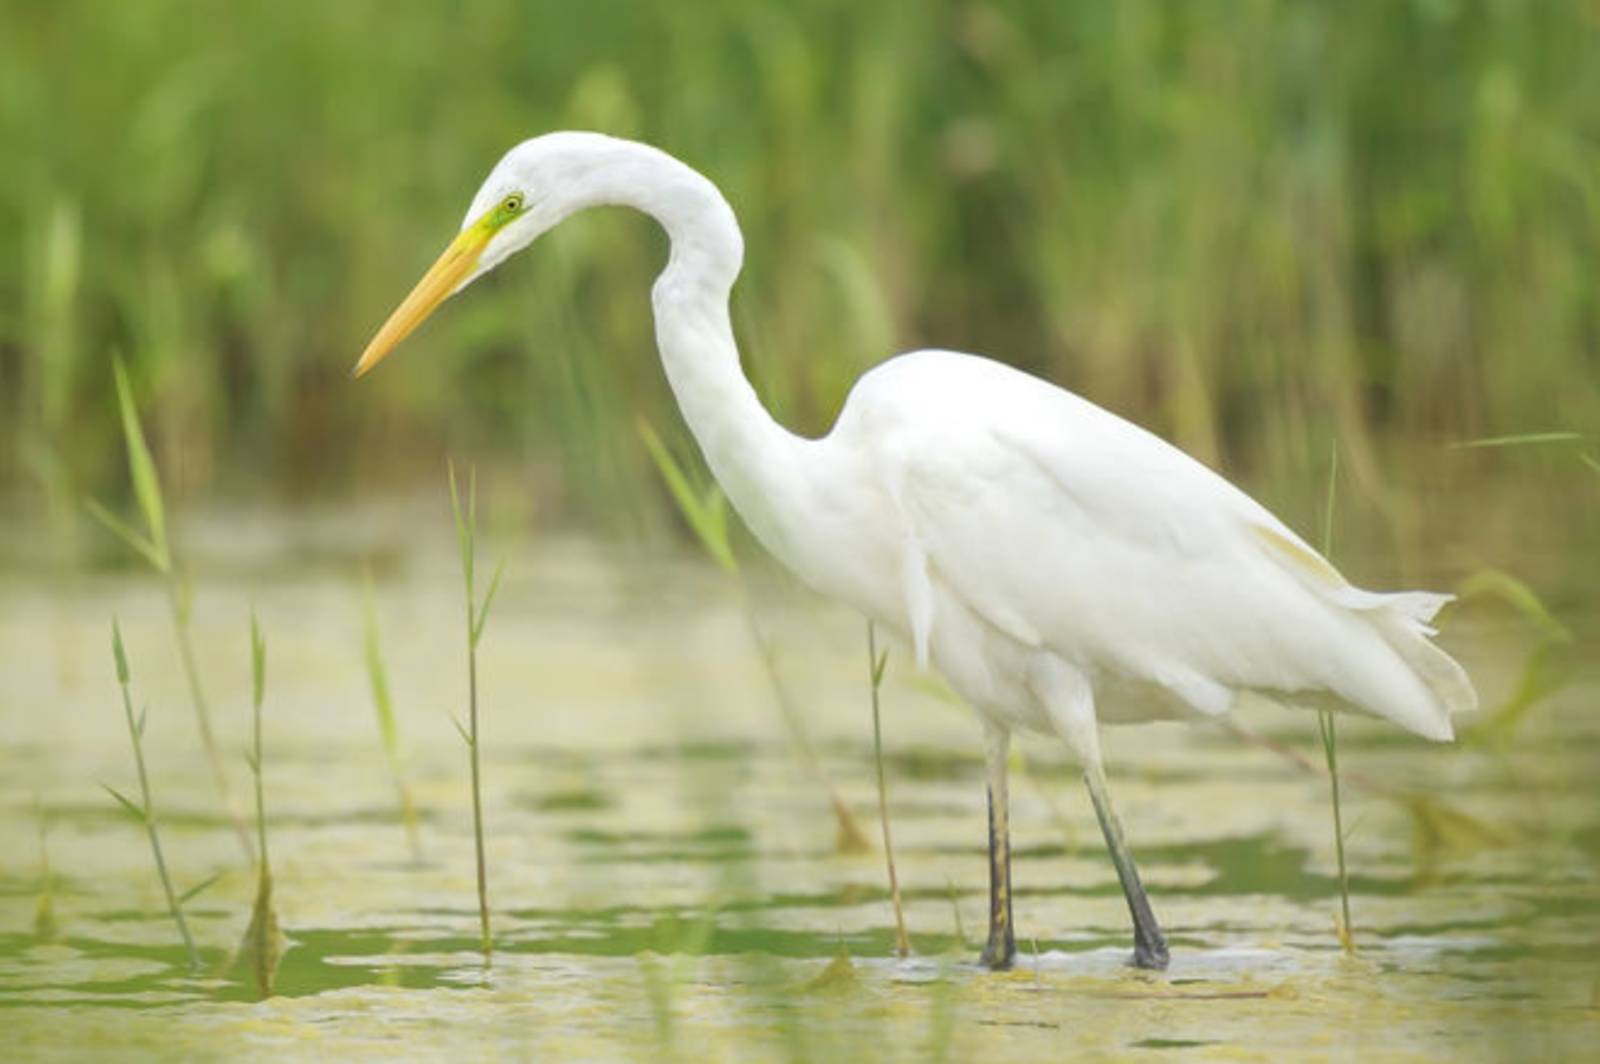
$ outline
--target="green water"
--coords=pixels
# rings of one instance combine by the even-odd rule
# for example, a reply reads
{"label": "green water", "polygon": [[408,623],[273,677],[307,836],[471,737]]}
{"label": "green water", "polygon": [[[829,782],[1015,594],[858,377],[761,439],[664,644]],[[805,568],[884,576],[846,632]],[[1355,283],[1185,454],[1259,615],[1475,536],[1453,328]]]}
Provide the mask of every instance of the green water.
{"label": "green water", "polygon": [[[914,957],[897,962],[881,854],[839,855],[829,806],[792,752],[732,587],[700,566],[616,556],[577,540],[488,542],[485,558],[509,557],[506,581],[480,650],[493,968],[478,953],[466,752],[450,719],[464,710],[463,645],[448,516],[430,507],[282,520],[272,515],[191,521],[184,534],[202,577],[195,600],[197,643],[238,806],[247,808],[248,606],[254,602],[269,641],[265,771],[278,911],[288,944],[271,998],[226,971],[249,917],[255,877],[217,804],[197,740],[159,588],[134,572],[47,578],[22,565],[0,578],[0,1015],[8,1056],[612,1059],[1041,1059],[1548,1058],[1587,1056],[1600,1037],[1600,930],[1597,676],[1576,643],[1560,652],[1571,668],[1560,691],[1534,707],[1505,744],[1436,748],[1363,720],[1341,724],[1357,956],[1341,954],[1326,782],[1260,745],[1219,730],[1168,725],[1107,732],[1112,785],[1174,956],[1163,976],[1130,971],[1127,913],[1084,795],[1060,748],[1027,741],[1013,788],[1019,969],[999,976],[974,967],[986,913],[982,771],[974,722],[891,659],[883,711],[895,839]],[[856,619],[780,584],[760,584],[753,597],[828,773],[876,841],[864,636]],[[111,615],[121,618],[139,700],[149,702],[147,751],[169,859],[180,889],[223,872],[186,910],[207,966],[191,975],[140,831],[100,789],[135,785],[108,646]],[[361,655],[360,559],[376,560],[377,603],[409,777],[421,815],[421,861],[412,859],[376,730]],[[1491,708],[1514,687],[1537,637],[1512,616],[1470,606],[1445,619],[1447,643],[1469,663]],[[1281,711],[1248,715],[1249,727],[1315,755],[1314,720]],[[37,920],[44,883],[35,801],[44,813],[55,933],[41,935]],[[1373,783],[1436,798],[1431,831]]]}

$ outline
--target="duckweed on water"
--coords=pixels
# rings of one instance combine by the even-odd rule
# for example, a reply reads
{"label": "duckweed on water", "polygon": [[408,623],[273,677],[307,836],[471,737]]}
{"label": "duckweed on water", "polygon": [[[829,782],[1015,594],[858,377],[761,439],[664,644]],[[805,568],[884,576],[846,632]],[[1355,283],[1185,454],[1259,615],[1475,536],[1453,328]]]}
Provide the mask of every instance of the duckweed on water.
{"label": "duckweed on water", "polygon": [[[1294,774],[1253,746],[1189,728],[1109,729],[1106,755],[1118,763],[1152,882],[1173,925],[1174,970],[1155,980],[1126,971],[1120,890],[1096,847],[1067,847],[1054,816],[1036,795],[1016,803],[1017,903],[1039,940],[1015,978],[974,972],[954,928],[983,914],[983,857],[971,830],[981,819],[969,720],[892,669],[882,679],[894,720],[916,720],[916,742],[892,757],[896,873],[919,955],[900,962],[883,866],[839,856],[809,788],[790,786],[792,757],[777,721],[748,709],[767,681],[758,662],[658,654],[661,628],[741,634],[738,602],[668,589],[670,620],[610,594],[617,572],[554,541],[515,557],[493,608],[498,636],[479,645],[495,739],[483,745],[482,803],[495,817],[494,983],[482,979],[465,833],[426,837],[437,859],[423,866],[395,859],[400,819],[372,726],[360,663],[328,652],[361,636],[359,611],[307,611],[320,596],[350,602],[346,570],[249,584],[263,616],[319,617],[272,633],[272,713],[261,710],[264,798],[275,907],[295,920],[266,1002],[248,974],[223,984],[194,980],[171,915],[130,905],[154,880],[149,839],[85,798],[82,785],[129,752],[125,740],[19,711],[24,705],[87,702],[94,692],[12,650],[37,637],[0,612],[0,722],[17,741],[0,748],[6,801],[24,814],[36,789],[51,825],[51,862],[63,938],[45,946],[33,934],[37,870],[0,878],[0,1004],[16,1054],[112,1038],[125,1059],[235,1053],[259,1040],[350,1056],[400,1037],[414,1056],[445,1056],[469,1028],[487,1055],[645,1059],[1059,1059],[1065,1050],[1116,1059],[1183,1054],[1204,1059],[1315,1053],[1560,1059],[1600,1036],[1589,944],[1600,937],[1591,872],[1600,855],[1591,784],[1596,732],[1593,680],[1583,673],[1522,718],[1505,749],[1419,747],[1362,720],[1340,721],[1340,752],[1360,751],[1360,773],[1340,780],[1443,796],[1479,822],[1515,828],[1492,847],[1448,845],[1420,869],[1400,805],[1372,802],[1349,843],[1351,908],[1362,915],[1362,954],[1345,962],[1326,931],[1340,889],[1326,837],[1327,776]],[[422,824],[446,821],[459,771],[443,705],[458,697],[460,560],[424,536],[391,593],[413,622],[387,631],[397,724],[417,737],[413,769]],[[862,720],[860,620],[825,610],[791,636],[796,690],[851,802],[873,802],[877,764]],[[150,726],[143,736],[173,888],[231,845],[190,731]],[[252,897],[228,877],[205,898],[180,906],[197,945],[239,940]],[[1514,685],[1527,627],[1463,628],[1488,697]],[[126,584],[89,585],[59,637],[90,640]],[[220,612],[195,618],[196,649],[206,661],[237,659],[237,628]],[[1316,734],[1290,714],[1246,716],[1255,731],[1303,750]],[[0,817],[0,852],[36,853],[35,818]],[[804,992],[844,950],[855,972],[849,991]],[[1043,783],[1072,775],[1056,749],[1028,749],[1030,775]],[[1079,838],[1094,838],[1087,808],[1062,801],[1059,815]],[[159,641],[164,617],[138,615],[122,635]],[[692,721],[640,711],[678,700],[696,707]],[[25,612],[38,594],[22,584],[7,593]],[[1540,824],[1529,824],[1528,791],[1537,786]],[[182,697],[177,661],[165,681]],[[52,734],[49,760],[30,753]]]}

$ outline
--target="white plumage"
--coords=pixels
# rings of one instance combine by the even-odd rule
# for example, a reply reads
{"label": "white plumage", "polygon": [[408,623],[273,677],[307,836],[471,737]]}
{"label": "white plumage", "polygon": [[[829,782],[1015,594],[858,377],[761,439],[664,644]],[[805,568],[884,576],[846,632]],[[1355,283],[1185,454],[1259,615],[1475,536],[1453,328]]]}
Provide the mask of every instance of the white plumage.
{"label": "white plumage", "polygon": [[1022,728],[1062,737],[1079,757],[1135,921],[1136,964],[1164,966],[1167,951],[1112,812],[1100,762],[1097,722],[1226,714],[1242,695],[1260,694],[1297,704],[1343,706],[1385,718],[1432,740],[1449,740],[1452,714],[1473,708],[1476,694],[1461,667],[1431,644],[1429,622],[1449,596],[1417,592],[1378,594],[1357,589],[1271,513],[1212,471],[1155,436],[1063,389],[986,358],[934,349],[892,358],[858,381],[830,434],[815,441],[794,436],[772,421],[742,373],[728,314],[728,295],[741,266],[743,245],[732,211],[709,180],[655,148],[593,134],[560,132],[519,144],[495,167],[472,204],[461,234],[368,346],[356,372],[369,370],[438,304],[575,211],[601,204],[632,205],[659,220],[671,239],[671,258],[653,290],[658,342],[669,383],[713,473],[758,539],[808,583],[897,631],[975,707],[985,726],[991,805],[991,929],[983,960],[999,968],[1013,959],[1004,759],[1011,731]]}
{"label": "white plumage", "polygon": [[[1242,691],[1289,699],[1333,697],[1434,740],[1452,738],[1451,715],[1474,707],[1473,689],[1458,665],[1428,643],[1430,618],[1449,597],[1424,593],[1376,594],[1359,590],[1267,510],[1206,467],[1146,431],[1064,390],[990,360],[952,352],[924,351],[894,358],[861,378],[821,451],[837,486],[844,472],[877,488],[839,492],[867,504],[849,520],[855,540],[878,540],[878,551],[899,552],[899,609],[879,605],[880,619],[911,635],[919,660],[932,659],[973,704],[1011,725],[1055,731],[1039,693],[1018,682],[1017,661],[1047,654],[1052,671],[1076,671],[1108,721],[1227,711]],[[812,582],[869,610],[883,598],[853,591],[859,580],[830,580],[838,555],[860,547],[836,543],[833,558],[797,556],[792,561]]]}

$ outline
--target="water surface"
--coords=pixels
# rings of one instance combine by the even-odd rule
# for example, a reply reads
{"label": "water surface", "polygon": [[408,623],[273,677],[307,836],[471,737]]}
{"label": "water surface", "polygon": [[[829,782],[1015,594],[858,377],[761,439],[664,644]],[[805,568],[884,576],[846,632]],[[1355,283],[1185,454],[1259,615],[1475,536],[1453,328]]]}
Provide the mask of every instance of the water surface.
{"label": "water surface", "polygon": [[[1107,733],[1113,789],[1174,955],[1165,975],[1130,971],[1127,914],[1083,792],[1062,750],[1040,740],[1022,743],[1013,811],[1019,969],[997,976],[974,967],[986,913],[982,773],[975,722],[891,658],[884,710],[897,855],[915,956],[897,961],[881,853],[839,854],[827,799],[793,753],[734,589],[702,566],[622,557],[577,540],[489,543],[489,556],[509,555],[506,581],[481,648],[487,835],[496,953],[487,971],[478,950],[466,753],[451,720],[465,710],[459,587],[446,515],[427,507],[321,518],[226,515],[185,528],[199,575],[195,620],[205,678],[242,810],[248,732],[246,610],[254,603],[269,639],[266,780],[279,913],[288,946],[270,999],[226,967],[249,918],[254,879],[215,797],[197,742],[159,587],[131,570],[72,577],[0,574],[0,1013],[12,1056],[501,1057],[516,1059],[1089,1059],[1550,1058],[1586,1056],[1600,1038],[1599,721],[1596,675],[1569,646],[1567,680],[1502,742],[1435,747],[1364,720],[1341,722],[1356,956],[1343,955],[1334,931],[1337,896],[1326,781],[1260,744],[1219,729],[1161,725]],[[877,840],[862,629],[853,617],[765,581],[753,595],[785,683],[841,796]],[[149,702],[148,755],[170,862],[181,887],[223,873],[188,909],[207,965],[193,975],[163,904],[143,835],[99,787],[135,785],[107,644],[112,614],[123,623],[139,699]],[[361,559],[374,562],[384,648],[421,822],[421,860],[409,851],[361,667]],[[1468,606],[1444,623],[1493,708],[1515,690],[1538,635],[1509,615]],[[1276,710],[1248,715],[1250,729],[1315,756],[1312,719]],[[43,878],[38,809],[52,874]],[[48,894],[55,928],[38,924]]]}

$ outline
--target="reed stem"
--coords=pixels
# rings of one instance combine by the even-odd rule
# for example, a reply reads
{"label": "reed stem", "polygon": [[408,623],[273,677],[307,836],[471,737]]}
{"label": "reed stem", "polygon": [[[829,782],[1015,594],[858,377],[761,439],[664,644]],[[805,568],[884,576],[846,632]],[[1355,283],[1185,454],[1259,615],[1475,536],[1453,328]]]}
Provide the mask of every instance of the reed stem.
{"label": "reed stem", "polygon": [[905,922],[892,845],[881,735],[880,692],[888,655],[887,650],[880,656],[876,648],[875,625],[869,619],[867,626],[868,657],[873,725],[874,753],[880,818],[891,898],[896,922],[896,952],[901,959],[907,958],[912,950]]}
{"label": "reed stem", "polygon": [[191,634],[188,592],[174,567],[166,573],[168,594],[176,640],[203,748],[219,799],[247,859],[254,859],[257,855],[252,850],[248,829],[235,805],[212,727],[209,705],[202,686]]}
{"label": "reed stem", "polygon": [[476,652],[504,567],[497,568],[480,605],[475,592],[476,501],[476,468],[470,469],[467,505],[463,513],[452,463],[448,469],[451,498],[463,567],[468,667],[469,720],[465,729],[457,725],[469,750],[476,859],[477,891],[480,922],[480,940],[486,966],[492,962],[492,935],[488,901],[486,859],[484,839],[479,732],[477,660]]}
{"label": "reed stem", "polygon": [[113,620],[113,650],[124,711],[135,759],[142,803],[137,808],[115,791],[111,792],[124,806],[137,813],[145,827],[167,903],[184,943],[192,970],[200,970],[201,961],[171,880],[161,844],[145,760],[142,752],[143,714],[136,717],[132,705],[130,687],[131,680],[118,624]]}
{"label": "reed stem", "polygon": [[[1350,912],[1348,876],[1342,823],[1341,792],[1337,753],[1336,724],[1331,710],[1318,710],[1319,733],[1329,774],[1334,825],[1341,917],[1337,930],[1341,946],[1348,955],[1355,951]],[[1331,560],[1339,460],[1338,448],[1335,442],[1332,452],[1325,508],[1322,549],[1324,556]]]}

